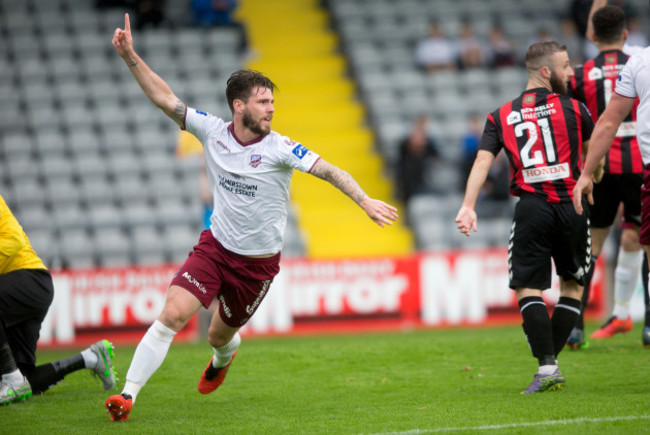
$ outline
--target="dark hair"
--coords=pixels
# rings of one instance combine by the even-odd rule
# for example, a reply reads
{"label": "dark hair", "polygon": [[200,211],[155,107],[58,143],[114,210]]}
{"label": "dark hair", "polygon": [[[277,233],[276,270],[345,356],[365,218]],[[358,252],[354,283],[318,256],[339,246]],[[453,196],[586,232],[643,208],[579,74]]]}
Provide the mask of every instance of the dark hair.
{"label": "dark hair", "polygon": [[248,69],[242,69],[231,74],[227,81],[226,92],[227,102],[232,113],[234,113],[233,101],[236,99],[246,102],[252,94],[253,90],[260,87],[270,89],[272,93],[277,89],[276,85],[268,78],[261,73],[260,72]]}
{"label": "dark hair", "polygon": [[526,67],[529,72],[535,71],[544,66],[552,67],[552,62],[551,58],[554,53],[559,52],[567,51],[566,45],[553,41],[546,41],[544,42],[538,42],[533,44],[528,48],[525,59]]}
{"label": "dark hair", "polygon": [[592,22],[596,40],[601,43],[615,43],[620,41],[625,28],[625,13],[620,7],[611,5],[603,7],[597,10],[592,17]]}

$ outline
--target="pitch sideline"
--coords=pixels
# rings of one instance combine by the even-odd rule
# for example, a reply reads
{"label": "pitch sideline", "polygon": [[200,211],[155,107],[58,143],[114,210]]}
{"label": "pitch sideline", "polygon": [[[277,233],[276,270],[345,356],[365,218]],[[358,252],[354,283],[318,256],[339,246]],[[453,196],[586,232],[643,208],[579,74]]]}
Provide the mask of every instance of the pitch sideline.
{"label": "pitch sideline", "polygon": [[468,427],[451,427],[432,429],[415,429],[404,431],[375,433],[370,435],[407,435],[424,434],[448,432],[465,431],[482,431],[540,426],[547,426],[562,425],[580,423],[596,423],[635,420],[645,420],[650,419],[650,415],[641,415],[639,416],[626,416],[614,417],[592,418],[581,418],[561,420],[555,420],[536,422],[530,422],[495,425],[488,425]]}

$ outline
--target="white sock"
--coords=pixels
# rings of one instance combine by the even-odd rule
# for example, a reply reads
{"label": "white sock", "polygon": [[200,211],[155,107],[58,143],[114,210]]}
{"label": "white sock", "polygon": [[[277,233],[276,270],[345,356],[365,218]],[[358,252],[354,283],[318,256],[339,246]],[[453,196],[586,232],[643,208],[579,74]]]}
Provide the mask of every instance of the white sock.
{"label": "white sock", "polygon": [[126,377],[127,382],[122,392],[130,395],[134,403],[139,391],[153,374],[160,366],[164,360],[174,336],[176,332],[167,327],[157,320],[156,320],[148,330],[138,345],[134,355]]}
{"label": "white sock", "polygon": [[2,381],[14,384],[22,382],[24,378],[24,376],[20,370],[21,369],[17,369],[13,371],[2,375]]}
{"label": "white sock", "polygon": [[231,359],[241,342],[241,337],[237,332],[231,341],[227,344],[221,347],[217,348],[213,347],[214,353],[213,357],[212,362],[213,367],[217,368],[226,366]]}
{"label": "white sock", "polygon": [[95,354],[89,347],[81,352],[81,354],[84,360],[85,368],[90,369],[94,369],[97,365],[99,361],[97,354]]}
{"label": "white sock", "polygon": [[629,252],[620,249],[619,251],[617,264],[615,272],[614,295],[614,304],[613,315],[619,318],[624,319],[630,316],[629,303],[635,290],[638,285],[642,266],[643,254],[642,250]]}
{"label": "white sock", "polygon": [[539,374],[546,375],[550,375],[554,373],[558,368],[557,364],[553,365],[547,365],[539,366],[538,371]]}

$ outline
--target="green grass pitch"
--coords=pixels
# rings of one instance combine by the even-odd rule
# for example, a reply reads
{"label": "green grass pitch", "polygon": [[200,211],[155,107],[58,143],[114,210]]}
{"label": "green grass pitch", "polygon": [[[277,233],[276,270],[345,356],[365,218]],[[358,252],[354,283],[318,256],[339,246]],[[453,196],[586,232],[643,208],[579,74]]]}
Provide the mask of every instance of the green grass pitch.
{"label": "green grass pitch", "polygon": [[[650,432],[650,351],[641,346],[639,323],[630,334],[592,343],[587,351],[562,351],[559,365],[568,382],[564,390],[526,396],[521,395],[537,368],[520,327],[460,328],[408,332],[326,336],[245,338],[223,386],[213,394],[202,396],[196,390],[197,381],[212,352],[206,343],[174,343],[163,365],[141,391],[128,422],[111,423],[102,404],[109,395],[120,392],[135,347],[116,347],[115,364],[121,378],[116,392],[104,392],[99,382],[91,378],[88,371],[75,372],[41,396],[0,408],[0,433],[24,433],[73,434],[110,433],[329,434],[519,433],[633,434]],[[39,364],[72,354],[68,351],[39,351]],[[597,325],[589,323],[587,330],[592,332]]]}

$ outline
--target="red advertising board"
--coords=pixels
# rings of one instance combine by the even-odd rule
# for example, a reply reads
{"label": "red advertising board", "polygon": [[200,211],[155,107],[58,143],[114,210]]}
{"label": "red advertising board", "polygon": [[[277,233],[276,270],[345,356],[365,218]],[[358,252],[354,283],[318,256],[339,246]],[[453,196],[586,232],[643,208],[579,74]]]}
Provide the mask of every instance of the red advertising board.
{"label": "red advertising board", "polygon": [[[304,259],[283,259],[281,271],[274,281],[268,294],[250,321],[242,330],[242,334],[300,334],[439,327],[453,325],[482,325],[497,322],[521,322],[514,294],[508,287],[507,252],[505,248],[421,253],[406,257],[320,261]],[[167,286],[179,266],[177,265],[65,271],[53,271],[55,286],[55,299],[41,330],[41,345],[81,345],[93,342],[102,336],[117,342],[137,342],[163,308]],[[592,282],[592,295],[589,310],[591,315],[601,315],[604,307],[602,266],[598,266]],[[197,317],[178,335],[178,339],[193,339],[199,335]],[[550,308],[556,302],[559,294],[557,277],[550,289],[544,294]]]}

